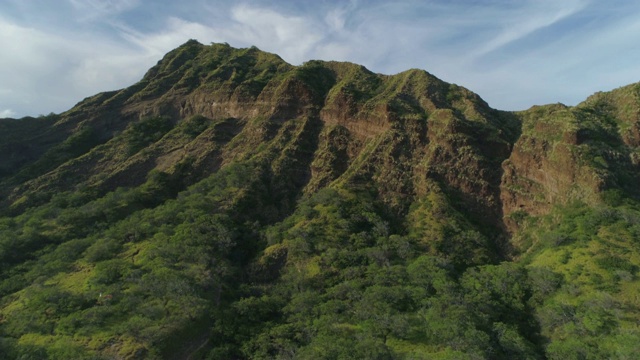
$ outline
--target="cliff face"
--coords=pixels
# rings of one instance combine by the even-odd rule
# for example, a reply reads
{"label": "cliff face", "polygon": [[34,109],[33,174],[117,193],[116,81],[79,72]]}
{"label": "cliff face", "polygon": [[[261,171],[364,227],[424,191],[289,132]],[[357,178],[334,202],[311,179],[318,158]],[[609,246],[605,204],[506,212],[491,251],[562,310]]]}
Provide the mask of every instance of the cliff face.
{"label": "cliff face", "polygon": [[611,92],[596,94],[574,108],[558,105],[535,107],[516,115],[522,120],[522,134],[516,142],[509,159],[503,164],[504,174],[501,185],[501,196],[506,225],[513,230],[518,227],[509,215],[513,213],[538,215],[547,213],[553,205],[579,200],[593,205],[600,202],[603,190],[616,189],[637,198],[638,194],[637,183],[640,178],[638,163],[638,131],[640,104],[639,85],[631,85]]}
{"label": "cliff face", "polygon": [[[438,181],[472,209],[486,215],[486,221],[496,224],[500,214],[499,194],[500,162],[507,157],[519,125],[516,117],[489,108],[478,96],[464,89],[443,82],[423,71],[413,70],[393,76],[375,74],[356,64],[313,61],[299,67],[290,66],[274,55],[264,53],[254,48],[239,50],[223,45],[204,46],[195,42],[190,42],[170,53],[144,76],[139,83],[118,92],[100,94],[87,99],[59,117],[46,131],[58,131],[60,143],[51,146],[52,151],[82,131],[95,135],[80,155],[62,151],[53,163],[28,163],[11,171],[30,170],[28,176],[6,176],[3,188],[7,203],[25,201],[36,189],[40,192],[63,191],[80,184],[111,190],[119,186],[138,186],[150,170],[169,171],[188,158],[194,172],[202,176],[215,172],[219,166],[237,159],[254,156],[259,146],[288,136],[287,141],[300,143],[295,152],[280,154],[290,158],[299,188],[314,191],[335,181],[354,181],[358,178],[366,178],[397,212],[404,212],[414,196],[426,190],[419,184],[428,178]],[[155,130],[158,137],[142,152],[128,152],[122,139],[136,122],[151,117],[165,117],[167,123]],[[175,129],[189,125],[196,118],[222,122],[217,126],[193,137],[178,136]],[[302,159],[291,157],[304,152]]]}
{"label": "cliff face", "polygon": [[[227,163],[256,156],[260,147],[269,144],[279,152],[274,168],[281,164],[295,186],[289,200],[337,182],[367,183],[397,214],[406,214],[411,203],[430,190],[425,184],[435,182],[461,211],[490,226],[515,231],[518,225],[511,215],[544,215],[553,204],[579,200],[596,203],[602,190],[638,180],[640,129],[638,118],[638,93],[636,85],[605,94],[597,94],[575,108],[558,105],[539,106],[516,114],[491,109],[481,98],[465,89],[444,82],[421,70],[412,70],[392,76],[374,74],[361,66],[347,63],[312,61],[296,68],[277,57],[254,48],[236,49],[218,43],[207,47],[192,40],[168,54],[136,84],[124,90],[91,96],[60,116],[3,125],[35,127],[3,145],[9,155],[1,160],[3,204],[20,210],[53,193],[83,186],[106,192],[121,186],[139,186],[151,170],[171,173],[187,163],[193,181],[215,172]],[[141,127],[144,149],[132,149],[126,138],[136,122],[162,116],[155,129]],[[203,128],[211,121],[217,124],[201,132],[185,133],[185,128]]]}

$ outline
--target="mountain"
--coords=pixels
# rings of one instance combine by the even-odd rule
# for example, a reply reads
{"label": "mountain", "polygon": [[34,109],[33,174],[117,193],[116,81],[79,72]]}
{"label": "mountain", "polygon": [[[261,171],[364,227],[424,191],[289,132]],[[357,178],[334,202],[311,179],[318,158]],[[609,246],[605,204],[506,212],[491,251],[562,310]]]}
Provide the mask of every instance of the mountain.
{"label": "mountain", "polygon": [[352,63],[311,61],[296,67],[256,48],[236,49],[224,44],[203,45],[193,40],[168,53],[132,87],[88,97],[67,112],[34,118],[0,120],[0,351],[7,358],[94,359],[245,359],[299,358],[308,359],[482,359],[635,358],[640,342],[639,309],[640,215],[640,83],[593,95],[577,106],[546,105],[519,112],[494,110],[475,93],[418,69],[384,76]]}

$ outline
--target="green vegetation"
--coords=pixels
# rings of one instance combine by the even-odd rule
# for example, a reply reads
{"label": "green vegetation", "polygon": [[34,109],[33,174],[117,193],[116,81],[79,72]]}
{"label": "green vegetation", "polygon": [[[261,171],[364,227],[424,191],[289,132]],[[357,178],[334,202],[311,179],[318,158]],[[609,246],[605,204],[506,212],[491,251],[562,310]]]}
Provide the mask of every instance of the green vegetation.
{"label": "green vegetation", "polygon": [[166,117],[151,117],[142,119],[138,122],[133,123],[125,132],[123,136],[126,143],[126,156],[130,156],[134,154],[163,137],[172,127],[170,119]]}
{"label": "green vegetation", "polygon": [[591,207],[578,203],[554,209],[549,215],[532,221],[537,222],[518,236],[530,238],[530,245],[521,260],[531,271],[535,270],[535,315],[541,327],[541,333],[546,339],[546,349],[548,357],[554,359],[569,356],[580,358],[633,358],[640,335],[636,325],[639,318],[637,292],[640,282],[636,276],[640,262],[638,242],[640,234],[640,203],[628,200],[623,204]]}
{"label": "green vegetation", "polygon": [[168,54],[133,87],[88,98],[66,113],[0,123],[0,190],[0,357],[4,359],[519,359],[629,359],[637,357],[640,340],[640,201],[638,195],[639,93],[637,84],[594,96],[578,106],[548,105],[517,113],[497,112],[467,89],[440,81],[424,71],[412,70],[394,76],[377,75],[356,64],[315,61],[296,67],[255,48],[235,49],[225,44],[204,45],[191,41]]}

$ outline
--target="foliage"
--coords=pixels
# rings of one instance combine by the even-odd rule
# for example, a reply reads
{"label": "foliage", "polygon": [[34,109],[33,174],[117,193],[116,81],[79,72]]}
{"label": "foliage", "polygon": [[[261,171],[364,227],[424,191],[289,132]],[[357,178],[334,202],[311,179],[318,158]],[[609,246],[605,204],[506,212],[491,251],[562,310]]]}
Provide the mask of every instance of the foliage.
{"label": "foliage", "polygon": [[158,140],[171,129],[173,125],[168,117],[158,116],[160,117],[152,117],[144,118],[137,122],[132,123],[130,127],[125,132],[124,137],[127,143],[127,148],[126,152],[129,156],[136,153],[148,145]]}
{"label": "foliage", "polygon": [[[377,75],[356,64],[315,61],[296,67],[256,48],[234,49],[225,44],[204,45],[191,41],[168,54],[132,88],[90,97],[68,112],[13,124],[0,120],[0,150],[8,155],[0,161],[0,354],[7,359],[209,358],[214,359],[561,359],[634,358],[639,342],[640,205],[637,196],[637,85],[594,97],[577,107],[550,105],[515,114],[495,111],[467,89],[440,81],[424,71],[412,70],[393,76]],[[588,185],[577,197],[549,184],[535,184],[520,173],[507,173],[508,157],[515,147],[548,165],[568,167],[560,178]],[[509,189],[527,204],[546,203],[535,209],[500,197]],[[518,226],[506,232],[502,217],[511,205],[519,207],[505,218]],[[507,176],[523,181],[506,190]],[[548,194],[533,192],[547,185]]]}

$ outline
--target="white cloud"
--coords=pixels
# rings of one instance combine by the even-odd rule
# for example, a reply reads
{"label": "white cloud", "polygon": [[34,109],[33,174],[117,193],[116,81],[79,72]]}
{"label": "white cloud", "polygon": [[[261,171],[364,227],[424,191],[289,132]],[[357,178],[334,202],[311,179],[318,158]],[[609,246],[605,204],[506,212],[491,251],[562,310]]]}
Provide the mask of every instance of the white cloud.
{"label": "white cloud", "polygon": [[6,109],[4,110],[0,110],[0,118],[11,118],[16,116],[17,115],[16,112],[10,109]]}
{"label": "white cloud", "polygon": [[0,47],[7,56],[0,57],[0,95],[3,102],[11,107],[20,116],[63,111],[68,109],[75,103],[83,98],[101,91],[117,89],[130,84],[139,78],[144,71],[158,59],[151,60],[144,51],[135,50],[125,44],[116,44],[105,38],[93,39],[79,35],[74,38],[14,24],[0,18]]}
{"label": "white cloud", "polygon": [[345,26],[346,19],[345,17],[346,13],[346,9],[338,8],[339,9],[334,9],[328,12],[324,19],[329,28],[333,32],[339,32],[344,30]]}
{"label": "white cloud", "polygon": [[[455,82],[477,92],[493,106],[510,110],[520,110],[535,104],[562,102],[574,105],[593,92],[637,81],[640,74],[640,49],[635,39],[640,27],[633,25],[638,23],[639,6],[630,6],[613,14],[609,5],[588,1],[525,1],[519,2],[497,1],[471,6],[467,3],[435,1],[421,4],[421,8],[393,3],[358,10],[347,29],[349,36],[322,46],[333,49],[359,49],[347,54],[349,58],[380,72],[393,73],[410,68],[422,68],[449,82]],[[616,14],[614,24],[603,20]],[[401,22],[393,20],[402,18]]]}
{"label": "white cloud", "polygon": [[78,11],[84,13],[86,18],[94,18],[100,16],[111,15],[121,13],[132,9],[140,5],[140,0],[68,0],[71,5]]}
{"label": "white cloud", "polygon": [[261,8],[254,8],[244,5],[239,5],[230,9],[230,15],[226,23],[207,25],[172,17],[168,19],[164,30],[154,33],[142,33],[130,27],[119,26],[123,36],[129,41],[141,47],[145,48],[147,52],[156,54],[160,56],[191,38],[196,39],[203,43],[216,42],[228,42],[235,46],[242,47],[256,46],[265,51],[277,52],[283,59],[294,64],[299,64],[308,59],[315,47],[323,40],[327,25],[312,18],[308,17],[285,15],[269,9]]}
{"label": "white cloud", "polygon": [[[623,85],[638,80],[640,50],[634,37],[640,30],[640,6],[631,4],[620,9],[588,0],[546,0],[469,2],[436,0],[425,2],[409,0],[394,2],[327,2],[281,7],[287,3],[252,5],[256,0],[246,0],[241,4],[223,1],[207,6],[199,1],[188,1],[165,12],[147,0],[68,0],[70,14],[80,19],[61,26],[34,21],[20,23],[0,17],[0,47],[7,56],[0,57],[0,99],[5,107],[13,109],[19,116],[67,110],[75,102],[96,92],[124,87],[135,82],[168,51],[192,38],[206,44],[210,42],[227,42],[236,47],[257,46],[264,50],[276,53],[294,65],[312,59],[348,61],[362,64],[374,71],[390,74],[413,68],[422,68],[445,80],[465,86],[478,93],[497,108],[522,109],[534,103],[557,102],[575,103],[596,90]],[[34,14],[40,9],[26,7]]]}
{"label": "white cloud", "polygon": [[277,49],[282,57],[294,63],[300,63],[304,61],[310,50],[321,40],[324,30],[313,18],[297,16],[287,16],[268,9],[254,8],[244,5],[232,8],[231,15],[235,23],[231,29],[218,29],[221,35],[273,51]]}
{"label": "white cloud", "polygon": [[577,104],[596,91],[606,91],[640,80],[640,65],[636,59],[640,58],[640,46],[636,45],[635,35],[640,31],[640,21],[638,17],[638,8],[629,8],[626,14],[617,14],[614,22],[606,21],[607,5],[590,3],[576,14],[571,24],[575,26],[577,19],[581,22],[579,28],[570,27],[566,24],[558,30],[549,33],[540,42],[526,43],[522,51],[510,52],[508,58],[493,60],[482,67],[483,71],[471,71],[463,73],[464,78],[449,81],[466,81],[466,85],[483,96],[489,103],[500,108],[512,110],[524,109],[533,105],[560,102],[570,105]]}
{"label": "white cloud", "polygon": [[148,55],[157,57],[156,61],[160,59],[165,53],[180,45],[190,39],[197,39],[203,43],[222,41],[223,38],[218,36],[215,30],[211,28],[198,23],[186,21],[178,18],[171,17],[167,21],[165,29],[154,33],[144,33],[130,27],[124,26],[118,26],[121,36],[129,42],[144,50]]}
{"label": "white cloud", "polygon": [[523,38],[532,33],[538,30],[549,26],[582,10],[588,4],[583,0],[559,1],[541,1],[531,2],[520,8],[502,13],[502,11],[496,11],[496,13],[501,13],[482,19],[486,22],[489,19],[495,19],[497,15],[504,20],[498,22],[501,28],[497,35],[479,46],[476,52],[473,56],[480,56],[490,52]]}

